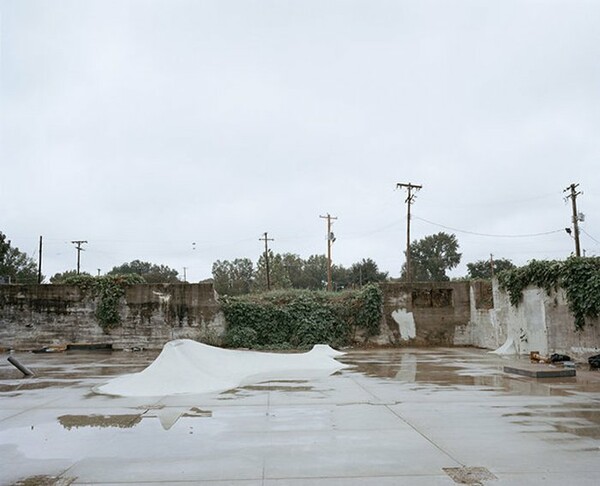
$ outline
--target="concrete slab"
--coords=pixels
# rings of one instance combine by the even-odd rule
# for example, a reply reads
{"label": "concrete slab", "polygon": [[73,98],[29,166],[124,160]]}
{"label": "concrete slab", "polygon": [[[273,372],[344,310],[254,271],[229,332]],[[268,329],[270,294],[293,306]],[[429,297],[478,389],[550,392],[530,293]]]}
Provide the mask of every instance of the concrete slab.
{"label": "concrete slab", "polygon": [[523,364],[519,366],[504,366],[503,370],[506,373],[510,373],[535,378],[557,378],[572,377],[576,376],[576,372],[575,368],[551,367],[547,365],[531,364],[532,365]]}
{"label": "concrete slab", "polygon": [[577,377],[535,380],[502,372],[509,361],[477,349],[447,349],[403,349],[352,351],[341,359],[353,367],[326,379],[259,383],[216,395],[191,395],[156,398],[115,398],[90,393],[92,387],[114,376],[143,369],[157,354],[114,352],[109,354],[85,353],[22,356],[22,360],[36,369],[36,378],[25,381],[0,362],[0,485],[10,485],[19,479],[42,474],[76,479],[73,484],[115,484],[298,485],[456,485],[443,468],[484,468],[498,478],[482,484],[596,484],[600,471],[600,372],[580,371]]}

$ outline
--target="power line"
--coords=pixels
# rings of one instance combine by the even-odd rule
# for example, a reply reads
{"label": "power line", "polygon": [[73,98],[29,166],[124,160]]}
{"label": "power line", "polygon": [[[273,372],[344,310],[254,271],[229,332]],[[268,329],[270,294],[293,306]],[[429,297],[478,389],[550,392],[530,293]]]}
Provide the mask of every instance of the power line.
{"label": "power line", "polygon": [[600,244],[600,241],[595,238],[587,232],[584,229],[580,228],[580,231],[585,234],[591,239],[595,242],[599,244]]}
{"label": "power line", "polygon": [[509,235],[480,233],[451,227],[430,221],[424,218],[417,216],[413,215],[413,217],[429,224],[453,231],[478,236],[488,237],[503,238],[522,238],[543,236],[563,232],[565,229],[561,229],[545,232],[529,234],[511,234]]}

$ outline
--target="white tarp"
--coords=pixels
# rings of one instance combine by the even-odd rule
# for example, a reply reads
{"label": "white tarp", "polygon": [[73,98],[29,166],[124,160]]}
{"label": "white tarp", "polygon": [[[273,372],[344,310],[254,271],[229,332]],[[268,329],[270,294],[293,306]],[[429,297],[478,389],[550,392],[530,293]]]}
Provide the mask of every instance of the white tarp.
{"label": "white tarp", "polygon": [[348,366],[335,360],[334,357],[345,354],[325,345],[315,345],[311,351],[304,353],[269,353],[222,349],[186,339],[181,339],[166,343],[160,355],[143,371],[118,377],[105,384],[95,388],[95,392],[103,394],[133,397],[138,396],[163,396],[177,394],[195,394],[221,392],[252,383],[271,380],[298,379],[320,375],[325,376]]}
{"label": "white tarp", "polygon": [[497,349],[493,351],[489,351],[489,353],[501,355],[511,355],[518,354],[514,342],[512,338],[507,338],[507,339],[503,345]]}

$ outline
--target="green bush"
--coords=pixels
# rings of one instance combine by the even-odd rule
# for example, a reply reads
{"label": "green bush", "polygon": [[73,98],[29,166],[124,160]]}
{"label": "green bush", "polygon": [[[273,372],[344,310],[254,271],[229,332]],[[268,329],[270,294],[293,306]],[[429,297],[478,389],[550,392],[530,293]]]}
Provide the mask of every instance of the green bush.
{"label": "green bush", "polygon": [[518,306],[523,299],[523,291],[527,286],[532,285],[545,289],[548,294],[561,288],[565,290],[569,308],[575,319],[575,329],[582,330],[585,326],[585,318],[597,318],[600,313],[600,257],[571,257],[564,261],[542,261],[532,260],[528,265],[511,270],[501,272],[498,276],[500,287],[508,292],[512,306]]}
{"label": "green bush", "polygon": [[315,344],[329,344],[336,347],[348,345],[359,330],[368,337],[377,334],[382,316],[382,293],[378,286],[368,285],[362,289],[337,293],[303,290],[276,291],[262,294],[220,298],[220,302],[227,322],[225,342],[228,346],[235,347],[262,348],[307,348]]}

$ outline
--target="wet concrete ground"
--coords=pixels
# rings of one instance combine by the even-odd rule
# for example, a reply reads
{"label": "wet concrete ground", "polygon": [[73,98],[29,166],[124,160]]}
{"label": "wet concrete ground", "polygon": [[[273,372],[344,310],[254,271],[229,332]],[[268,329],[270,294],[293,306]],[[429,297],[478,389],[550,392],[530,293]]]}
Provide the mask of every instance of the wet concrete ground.
{"label": "wet concrete ground", "polygon": [[326,378],[260,383],[216,395],[145,398],[123,398],[95,395],[90,388],[120,374],[142,370],[158,353],[76,352],[38,355],[18,352],[17,358],[36,372],[34,378],[25,378],[2,357],[0,369],[0,484],[121,484],[292,485],[444,485],[467,484],[513,485],[600,485],[600,373],[579,369],[577,378],[535,379],[504,373],[502,366],[520,361],[515,358],[501,358],[481,350],[453,348],[352,351],[340,359],[353,367]]}

